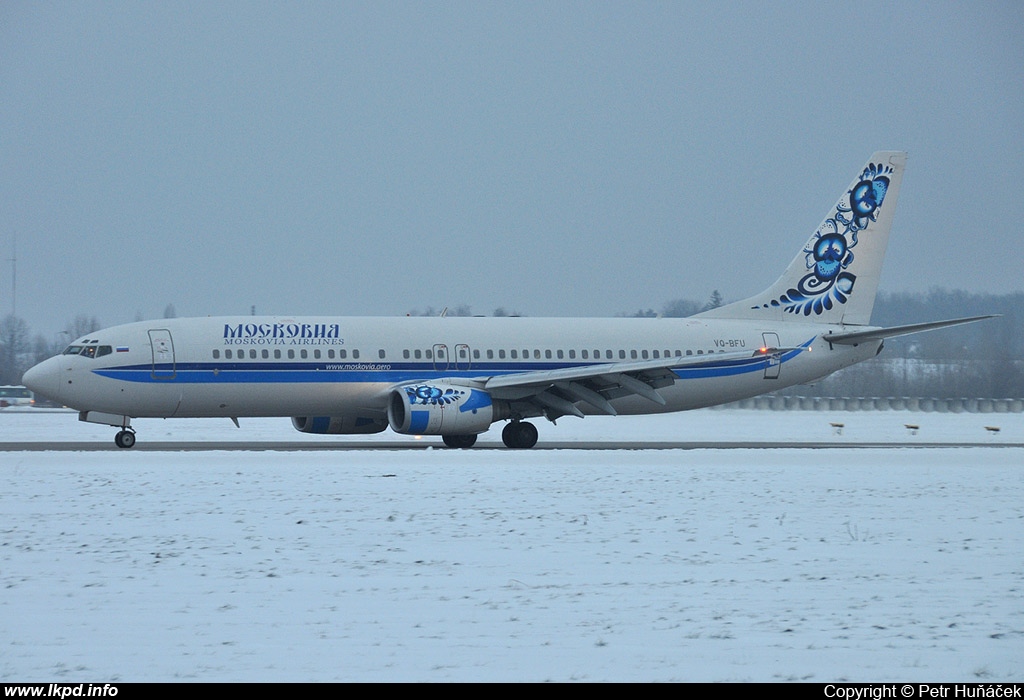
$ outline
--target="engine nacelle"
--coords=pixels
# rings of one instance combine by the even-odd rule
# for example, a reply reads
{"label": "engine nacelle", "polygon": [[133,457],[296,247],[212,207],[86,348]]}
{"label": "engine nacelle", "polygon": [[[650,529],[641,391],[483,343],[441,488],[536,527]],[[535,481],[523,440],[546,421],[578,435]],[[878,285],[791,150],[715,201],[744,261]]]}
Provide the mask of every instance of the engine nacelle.
{"label": "engine nacelle", "polygon": [[388,409],[388,421],[393,431],[404,434],[429,435],[465,435],[485,432],[493,422],[507,417],[508,411],[504,404],[495,404],[487,392],[469,387],[456,385],[444,380],[401,386],[391,392]]}
{"label": "engine nacelle", "polygon": [[342,416],[310,417],[293,417],[291,420],[294,428],[302,433],[325,434],[369,434],[382,432],[388,425],[387,420],[381,415],[344,415]]}

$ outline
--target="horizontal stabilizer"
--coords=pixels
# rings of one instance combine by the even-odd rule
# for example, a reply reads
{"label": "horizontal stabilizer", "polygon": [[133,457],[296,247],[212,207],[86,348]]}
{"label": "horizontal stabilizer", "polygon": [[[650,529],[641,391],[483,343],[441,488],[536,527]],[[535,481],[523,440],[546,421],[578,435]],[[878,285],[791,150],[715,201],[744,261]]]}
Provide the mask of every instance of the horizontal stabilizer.
{"label": "horizontal stabilizer", "polygon": [[884,328],[876,328],[859,331],[837,333],[823,335],[823,339],[835,344],[853,345],[872,340],[878,340],[932,330],[984,320],[999,316],[998,314],[994,314],[914,324]]}

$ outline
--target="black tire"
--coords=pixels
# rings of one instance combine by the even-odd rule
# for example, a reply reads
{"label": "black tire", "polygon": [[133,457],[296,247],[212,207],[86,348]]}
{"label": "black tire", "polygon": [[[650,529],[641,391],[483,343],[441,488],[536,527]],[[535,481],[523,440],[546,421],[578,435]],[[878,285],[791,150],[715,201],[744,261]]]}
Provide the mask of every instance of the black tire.
{"label": "black tire", "polygon": [[474,434],[467,435],[443,435],[442,438],[445,445],[451,448],[465,449],[470,448],[476,443],[478,435]]}
{"label": "black tire", "polygon": [[516,427],[517,423],[511,422],[506,424],[502,431],[502,440],[506,447],[513,448],[515,447],[515,443],[517,431]]}
{"label": "black tire", "polygon": [[532,423],[518,421],[514,421],[505,426],[502,432],[502,439],[504,444],[511,449],[528,449],[534,447],[538,440],[538,432],[536,427]]}
{"label": "black tire", "polygon": [[120,430],[115,436],[115,444],[120,448],[130,449],[136,444],[136,437],[134,432],[126,430]]}
{"label": "black tire", "polygon": [[531,423],[520,423],[520,434],[519,449],[528,449],[532,448],[537,444],[539,435],[536,427]]}

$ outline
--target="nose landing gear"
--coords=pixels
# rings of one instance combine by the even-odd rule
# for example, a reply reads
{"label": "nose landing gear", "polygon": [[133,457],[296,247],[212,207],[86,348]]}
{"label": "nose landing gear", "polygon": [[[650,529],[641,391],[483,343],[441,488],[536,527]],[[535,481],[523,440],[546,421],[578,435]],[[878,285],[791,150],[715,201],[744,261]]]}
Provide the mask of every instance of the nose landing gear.
{"label": "nose landing gear", "polygon": [[114,441],[118,448],[132,448],[136,442],[136,438],[135,431],[129,428],[120,430],[115,436]]}
{"label": "nose landing gear", "polygon": [[120,448],[132,448],[136,442],[135,432],[131,425],[131,418],[127,416],[96,411],[79,411],[79,421],[112,426],[121,429],[115,436],[114,443]]}

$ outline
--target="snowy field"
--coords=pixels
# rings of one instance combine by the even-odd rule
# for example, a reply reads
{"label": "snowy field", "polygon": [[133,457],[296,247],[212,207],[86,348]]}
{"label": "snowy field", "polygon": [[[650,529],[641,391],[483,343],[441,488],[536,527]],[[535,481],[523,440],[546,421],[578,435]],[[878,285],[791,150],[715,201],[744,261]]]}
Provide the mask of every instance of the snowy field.
{"label": "snowy field", "polygon": [[[117,450],[110,427],[79,424],[74,414],[37,410],[0,412],[0,442],[95,441],[110,445],[107,451],[1,451],[0,465],[0,681],[922,681],[1020,681],[1024,676],[1024,418],[1021,414],[850,413],[711,410],[657,417],[562,419],[557,427],[539,423],[542,441],[633,441],[824,442],[834,447],[769,449],[450,450],[372,448],[372,440],[440,445],[396,436],[336,438],[299,435],[285,419],[264,420],[136,421],[140,442],[189,441],[356,441],[368,449],[309,451],[226,450],[198,452]],[[857,449],[862,442],[891,443],[892,447]],[[489,432],[480,445],[497,444],[499,431]],[[949,446],[907,449],[916,442]]]}

